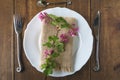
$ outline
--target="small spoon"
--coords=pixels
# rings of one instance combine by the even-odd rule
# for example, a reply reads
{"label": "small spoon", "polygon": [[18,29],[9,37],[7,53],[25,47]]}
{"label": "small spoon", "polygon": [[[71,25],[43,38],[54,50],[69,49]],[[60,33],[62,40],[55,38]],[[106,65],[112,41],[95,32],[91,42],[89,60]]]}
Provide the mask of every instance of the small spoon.
{"label": "small spoon", "polygon": [[45,7],[52,4],[65,4],[65,3],[69,5],[72,4],[71,0],[69,0],[62,2],[48,2],[44,0],[39,0],[37,3],[38,6],[42,6]]}

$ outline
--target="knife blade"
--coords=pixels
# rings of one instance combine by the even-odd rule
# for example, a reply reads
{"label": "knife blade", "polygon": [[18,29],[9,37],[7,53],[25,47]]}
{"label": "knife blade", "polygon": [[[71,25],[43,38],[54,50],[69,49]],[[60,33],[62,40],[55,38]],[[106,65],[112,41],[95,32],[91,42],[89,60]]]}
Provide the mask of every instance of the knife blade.
{"label": "knife blade", "polygon": [[94,25],[94,29],[95,43],[95,63],[96,63],[93,69],[95,71],[99,71],[100,70],[100,66],[99,53],[99,44],[100,40],[99,42],[100,34],[100,11],[98,11],[94,21],[93,27]]}

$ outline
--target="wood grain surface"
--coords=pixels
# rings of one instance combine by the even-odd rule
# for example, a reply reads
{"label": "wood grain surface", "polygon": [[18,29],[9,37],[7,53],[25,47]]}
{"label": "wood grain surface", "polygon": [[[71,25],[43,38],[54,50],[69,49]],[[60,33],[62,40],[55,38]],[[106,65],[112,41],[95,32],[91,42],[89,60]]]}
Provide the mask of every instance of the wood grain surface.
{"label": "wood grain surface", "polygon": [[13,21],[12,23],[13,8],[13,1],[9,0],[3,0],[1,1],[0,2],[0,11],[1,9],[0,14],[0,80],[13,80],[14,78],[13,79],[14,75],[14,70],[13,72],[14,67],[13,52],[13,23],[12,25]]}
{"label": "wood grain surface", "polygon": [[[101,70],[99,72],[95,72],[91,71],[91,79],[94,80],[120,80],[120,18],[119,20],[120,14],[120,9],[119,11],[120,6],[119,3],[120,5],[120,0],[115,1],[113,0],[108,0],[110,1],[104,0],[93,0],[92,3],[93,7],[92,5],[92,14],[94,14],[93,17],[97,11],[95,8],[95,7],[99,9],[100,9],[101,13],[101,26],[100,33],[101,31],[100,36],[100,58]],[[92,68],[94,65],[92,62],[94,62],[94,57],[91,57],[91,66]],[[97,5],[94,5],[95,4]]]}
{"label": "wood grain surface", "polygon": [[[0,26],[0,74],[0,80],[120,80],[120,0],[70,0],[72,1],[72,5],[61,4],[57,5],[52,5],[45,7],[38,7],[36,4],[37,0],[0,0]],[[24,35],[24,30],[25,30],[28,23],[36,14],[42,10],[49,8],[53,8],[51,7],[66,7],[74,10],[82,15],[88,22],[91,27],[92,30],[93,28],[93,21],[98,10],[100,10],[101,14],[101,19],[100,38],[100,61],[101,69],[99,72],[95,72],[92,70],[95,65],[95,46],[93,49],[92,55],[88,62],[87,63],[81,70],[70,76],[62,77],[63,78],[57,77],[59,78],[48,77],[43,74],[39,72],[34,68],[32,67],[30,63],[27,59],[23,50],[22,48],[22,61],[24,65],[24,71],[20,73],[18,73],[16,72],[16,68],[18,65],[17,61],[16,46],[16,36],[13,27],[13,15],[15,14],[19,14],[23,16],[24,18],[24,25],[22,35],[22,39]],[[52,1],[56,2],[61,1],[66,1],[64,0],[46,0],[52,2]]]}

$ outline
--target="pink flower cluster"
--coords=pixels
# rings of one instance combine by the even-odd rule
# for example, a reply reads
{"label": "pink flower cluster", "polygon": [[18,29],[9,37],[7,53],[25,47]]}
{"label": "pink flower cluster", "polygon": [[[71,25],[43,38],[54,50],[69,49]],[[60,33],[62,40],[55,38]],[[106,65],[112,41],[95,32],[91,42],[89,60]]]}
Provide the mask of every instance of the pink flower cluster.
{"label": "pink flower cluster", "polygon": [[60,36],[60,40],[63,42],[68,42],[68,38],[67,34],[61,34]]}
{"label": "pink flower cluster", "polygon": [[51,20],[51,19],[46,12],[41,13],[43,12],[41,12],[39,15],[39,18],[42,22],[45,18],[45,23],[48,24]]}
{"label": "pink flower cluster", "polygon": [[72,28],[67,32],[71,35],[70,36],[74,37],[72,36],[76,36],[79,29],[78,27],[74,27],[76,28]]}
{"label": "pink flower cluster", "polygon": [[68,38],[69,35],[72,36],[72,37],[77,35],[79,29],[77,28],[79,27],[74,27],[76,28],[71,28],[68,32],[68,33],[61,34],[60,36],[60,40],[63,42],[68,42],[69,39]]}
{"label": "pink flower cluster", "polygon": [[45,12],[42,13],[42,11],[39,15],[39,17],[41,21],[47,17],[47,13]]}
{"label": "pink flower cluster", "polygon": [[47,56],[53,53],[53,49],[49,50],[45,49],[44,52],[45,56]]}

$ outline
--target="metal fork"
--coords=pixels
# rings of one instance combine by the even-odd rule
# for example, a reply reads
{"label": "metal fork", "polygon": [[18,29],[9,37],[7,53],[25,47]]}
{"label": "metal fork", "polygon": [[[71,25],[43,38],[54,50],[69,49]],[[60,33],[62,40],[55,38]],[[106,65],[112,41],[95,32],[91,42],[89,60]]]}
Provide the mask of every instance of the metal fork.
{"label": "metal fork", "polygon": [[17,72],[21,72],[23,69],[22,70],[21,57],[21,36],[20,35],[22,31],[23,25],[23,20],[21,16],[19,15],[14,15],[13,18],[13,20],[15,32],[17,36],[17,53],[18,67],[16,69]]}

